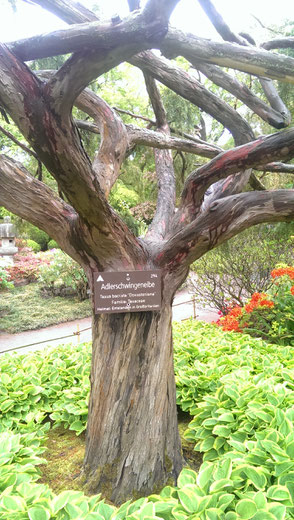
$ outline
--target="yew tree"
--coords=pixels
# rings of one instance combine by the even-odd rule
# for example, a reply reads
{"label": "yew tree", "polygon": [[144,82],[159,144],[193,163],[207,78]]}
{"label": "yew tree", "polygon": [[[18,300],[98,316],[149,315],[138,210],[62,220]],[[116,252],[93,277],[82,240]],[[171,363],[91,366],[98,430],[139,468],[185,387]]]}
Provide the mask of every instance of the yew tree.
{"label": "yew tree", "polygon": [[[264,189],[254,171],[293,172],[293,165],[287,163],[294,155],[294,129],[285,129],[291,121],[289,112],[277,93],[273,80],[294,83],[294,59],[272,49],[293,47],[293,38],[274,40],[257,47],[249,36],[241,36],[232,32],[209,0],[198,0],[225,42],[214,42],[181,32],[169,26],[169,17],[179,0],[148,0],[141,9],[139,0],[129,0],[130,15],[123,19],[99,20],[95,14],[72,0],[29,0],[56,14],[69,25],[66,29],[0,45],[0,101],[2,113],[12,120],[27,142],[32,154],[44,165],[57,182],[59,195],[12,157],[0,154],[0,204],[48,233],[62,249],[83,267],[92,288],[94,272],[161,269],[161,311],[95,314],[93,305],[93,343],[89,413],[83,473],[89,492],[107,492],[112,501],[119,503],[136,493],[146,494],[177,478],[183,463],[178,431],[172,349],[171,308],[175,293],[187,276],[190,264],[210,250],[247,228],[260,223],[292,220],[294,216],[294,190],[286,189],[271,191]],[[136,238],[108,202],[109,193],[119,177],[122,163],[138,144],[154,148],[155,166],[158,183],[157,206],[153,220],[144,237]],[[154,123],[146,122],[145,128],[124,124],[118,113],[88,87],[95,79],[125,61],[142,70],[154,112]],[[226,151],[198,136],[171,132],[157,83],[163,84],[216,120],[231,134],[235,147]],[[204,86],[204,76],[231,94],[250,110],[275,129],[272,135],[258,136],[240,113]],[[209,159],[187,176],[180,199],[176,200],[172,149]],[[89,159],[82,142],[79,128],[101,134],[100,144],[93,161]],[[56,71],[33,71],[31,65],[32,60],[69,54]],[[261,84],[267,103],[229,72],[228,67],[251,75]],[[189,73],[171,59],[183,56],[192,65]],[[73,106],[88,115],[83,121],[73,119]]]}

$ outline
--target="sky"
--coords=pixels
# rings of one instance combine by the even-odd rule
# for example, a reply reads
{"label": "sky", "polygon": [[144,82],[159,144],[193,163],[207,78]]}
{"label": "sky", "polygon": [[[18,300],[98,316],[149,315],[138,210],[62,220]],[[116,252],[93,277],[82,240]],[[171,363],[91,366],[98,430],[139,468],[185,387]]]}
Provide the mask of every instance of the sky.
{"label": "sky", "polygon": [[[261,42],[266,34],[252,15],[256,16],[266,26],[275,24],[280,25],[284,19],[294,20],[294,0],[280,0],[276,2],[269,0],[214,0],[215,5],[234,32],[242,31],[249,32],[253,29],[258,32],[258,37]],[[66,24],[53,15],[39,7],[20,0],[17,1],[17,12],[14,13],[8,0],[0,0],[0,39],[3,43],[66,27]],[[186,32],[192,32],[198,36],[213,39],[220,39],[196,0],[181,0],[175,9],[171,19],[171,24]],[[80,0],[80,2],[89,7],[95,3],[101,6],[106,18],[116,13],[122,16],[129,14],[127,0]]]}

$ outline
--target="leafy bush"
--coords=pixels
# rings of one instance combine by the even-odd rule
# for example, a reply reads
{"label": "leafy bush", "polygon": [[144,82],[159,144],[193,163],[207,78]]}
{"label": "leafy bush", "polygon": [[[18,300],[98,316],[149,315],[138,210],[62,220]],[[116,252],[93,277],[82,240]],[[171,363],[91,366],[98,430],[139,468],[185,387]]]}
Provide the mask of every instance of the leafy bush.
{"label": "leafy bush", "polygon": [[272,271],[271,275],[274,281],[273,285],[267,294],[261,293],[254,293],[251,298],[244,307],[236,306],[231,309],[229,314],[219,320],[219,325],[225,330],[233,330],[237,332],[246,332],[254,336],[259,336],[282,345],[294,345],[294,267],[283,266]]}
{"label": "leafy bush", "polygon": [[87,278],[82,268],[71,258],[60,250],[55,250],[51,262],[40,267],[38,279],[42,287],[43,294],[61,296],[71,293],[77,294],[80,300],[81,301],[87,298],[87,291],[88,283]]}
{"label": "leafy bush", "polygon": [[32,240],[36,242],[40,245],[42,251],[46,251],[47,249],[47,245],[50,239],[50,238],[47,233],[46,233],[35,226],[31,225],[33,224],[28,224],[25,235],[27,235],[24,237]]}
{"label": "leafy bush", "polygon": [[44,264],[48,264],[50,261],[50,256],[46,253],[41,253],[35,254],[30,250],[25,250],[28,248],[23,248],[22,251],[14,256],[14,265],[8,267],[7,270],[12,280],[15,284],[35,282],[38,278],[40,267]]}
{"label": "leafy bush", "polygon": [[50,240],[47,245],[49,250],[52,249],[60,249],[60,247],[55,240]]}
{"label": "leafy bush", "polygon": [[15,288],[14,287],[14,285],[10,280],[11,276],[10,275],[8,272],[6,267],[0,263],[0,291],[11,289]]}
{"label": "leafy bush", "polygon": [[41,247],[38,243],[33,240],[29,239],[28,239],[25,241],[28,248],[29,247],[34,253],[38,253],[41,249]]}
{"label": "leafy bush", "polygon": [[270,288],[272,281],[270,274],[277,262],[291,262],[293,258],[293,243],[290,236],[292,228],[264,225],[257,228],[250,228],[207,254],[193,264],[191,268],[193,275],[189,281],[191,291],[200,303],[210,304],[226,315],[231,307],[237,305],[243,306],[248,298],[254,293],[265,292]]}

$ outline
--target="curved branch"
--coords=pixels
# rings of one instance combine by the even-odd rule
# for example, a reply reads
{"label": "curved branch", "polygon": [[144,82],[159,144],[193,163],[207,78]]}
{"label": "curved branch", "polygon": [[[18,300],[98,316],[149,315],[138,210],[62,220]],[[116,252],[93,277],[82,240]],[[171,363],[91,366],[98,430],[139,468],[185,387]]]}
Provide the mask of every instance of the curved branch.
{"label": "curved branch", "polygon": [[104,191],[105,195],[108,196],[112,187],[116,181],[120,173],[120,167],[129,145],[127,130],[123,122],[111,107],[101,98],[89,89],[85,89],[76,100],[75,105],[80,109],[92,117],[97,125],[96,129],[101,135],[101,143],[98,151],[95,156],[92,166],[97,176],[100,185]]}
{"label": "curved branch", "polygon": [[78,215],[71,206],[58,197],[56,193],[43,183],[33,178],[30,174],[21,164],[6,156],[0,154],[0,182],[1,186],[0,195],[0,205],[1,205],[42,229],[52,238],[72,257],[77,258],[76,252],[71,246],[74,228],[78,219]]}
{"label": "curved branch", "polygon": [[237,145],[255,138],[249,124],[231,107],[209,91],[197,80],[182,69],[163,58],[159,58],[154,54],[149,52],[145,52],[133,57],[129,62],[147,72],[166,86],[203,110],[208,113],[227,128],[231,131]]}
{"label": "curved branch", "polygon": [[[245,168],[252,168],[257,165],[268,163],[269,158],[276,160],[281,159],[291,159],[294,155],[294,128],[268,136],[261,137],[256,140],[218,155],[207,164],[191,173],[187,179],[182,194],[181,206],[176,216],[177,223],[189,222],[195,218],[201,206],[206,190],[213,184],[221,179],[227,178]],[[226,190],[226,183],[223,183],[223,189]],[[226,179],[229,184],[231,179]]]}
{"label": "curved branch", "polygon": [[257,96],[245,85],[232,76],[221,69],[221,68],[214,65],[204,63],[194,59],[191,62],[194,67],[202,73],[215,84],[223,88],[232,94],[241,101],[257,115],[274,127],[278,129],[285,128],[289,123],[289,119],[284,110],[282,112],[273,109],[265,103]]}
{"label": "curved branch", "polygon": [[[228,41],[242,45],[248,46],[248,42],[255,46],[255,43],[253,39],[247,35],[245,39],[242,36],[234,34],[229,28],[215,8],[211,0],[198,0],[200,4],[208,16],[213,25],[225,41]],[[272,81],[267,78],[260,77],[259,80],[266,96],[272,107],[282,115],[285,123],[284,127],[290,123],[291,119],[291,114],[281,99]]]}
{"label": "curved branch", "polygon": [[273,191],[249,192],[231,196],[217,201],[204,213],[173,236],[159,248],[156,258],[156,263],[159,268],[165,266],[172,272],[186,267],[210,250],[249,227],[260,223],[269,222],[290,221],[294,219],[294,190],[279,190]]}

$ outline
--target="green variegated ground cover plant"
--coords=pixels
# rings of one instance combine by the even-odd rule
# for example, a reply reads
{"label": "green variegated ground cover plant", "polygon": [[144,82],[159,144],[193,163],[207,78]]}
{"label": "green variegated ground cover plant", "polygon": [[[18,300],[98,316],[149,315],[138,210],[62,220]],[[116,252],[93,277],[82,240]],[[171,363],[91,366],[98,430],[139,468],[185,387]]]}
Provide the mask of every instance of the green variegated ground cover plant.
{"label": "green variegated ground cover plant", "polygon": [[161,492],[133,502],[129,501],[118,508],[104,502],[100,496],[88,497],[81,491],[66,490],[56,496],[48,486],[38,483],[47,433],[51,423],[53,427],[63,426],[79,434],[86,429],[90,363],[90,345],[62,346],[22,356],[6,355],[0,358],[0,519],[17,520],[96,520],[148,520],[153,519],[174,520],[286,520],[294,517],[294,380],[292,347],[281,347],[244,335],[224,332],[215,326],[191,321],[174,325],[175,349],[175,366],[179,407],[193,415],[186,437],[195,444],[195,449],[203,454],[204,461],[198,473],[186,467],[181,473],[177,487],[166,486]]}

